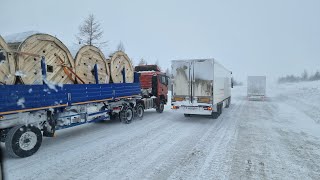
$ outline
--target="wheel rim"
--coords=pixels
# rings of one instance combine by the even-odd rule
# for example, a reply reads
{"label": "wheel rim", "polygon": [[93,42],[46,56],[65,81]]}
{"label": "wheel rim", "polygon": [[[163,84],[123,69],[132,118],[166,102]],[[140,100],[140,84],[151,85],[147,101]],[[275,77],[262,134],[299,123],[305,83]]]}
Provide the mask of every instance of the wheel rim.
{"label": "wheel rim", "polygon": [[34,148],[37,142],[37,135],[33,132],[30,131],[23,133],[19,139],[19,145],[22,150],[28,151]]}
{"label": "wheel rim", "polygon": [[138,107],[137,113],[138,117],[142,117],[143,113],[143,109],[140,105],[140,107]]}
{"label": "wheel rim", "polygon": [[164,108],[164,104],[162,102],[160,105],[160,109],[163,110]]}
{"label": "wheel rim", "polygon": [[129,108],[126,112],[126,119],[127,121],[131,121],[133,115],[132,114],[132,110],[130,109]]}

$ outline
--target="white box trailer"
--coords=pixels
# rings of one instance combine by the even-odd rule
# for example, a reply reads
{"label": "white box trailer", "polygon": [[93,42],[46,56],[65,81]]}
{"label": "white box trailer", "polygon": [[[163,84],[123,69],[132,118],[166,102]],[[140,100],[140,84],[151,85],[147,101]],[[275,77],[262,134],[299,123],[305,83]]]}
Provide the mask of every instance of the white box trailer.
{"label": "white box trailer", "polygon": [[248,100],[264,100],[266,95],[266,76],[248,76],[247,81],[247,94]]}
{"label": "white box trailer", "polygon": [[206,115],[212,115],[213,118],[217,118],[221,114],[224,107],[229,107],[231,100],[231,89],[232,85],[231,74],[233,73],[225,68],[214,59],[197,59],[193,60],[172,60],[172,108],[174,111],[183,113],[185,116],[189,116],[193,114]]}

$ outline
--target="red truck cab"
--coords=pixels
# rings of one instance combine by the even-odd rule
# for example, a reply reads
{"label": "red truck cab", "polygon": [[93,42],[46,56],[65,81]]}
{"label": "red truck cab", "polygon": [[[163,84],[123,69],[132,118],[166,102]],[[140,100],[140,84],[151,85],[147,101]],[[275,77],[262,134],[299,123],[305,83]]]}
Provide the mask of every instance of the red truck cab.
{"label": "red truck cab", "polygon": [[145,103],[145,110],[146,109],[152,108],[156,108],[158,113],[162,113],[164,108],[164,106],[167,102],[168,96],[167,98],[168,90],[168,77],[165,73],[161,72],[161,71],[157,65],[143,65],[139,66],[136,66],[134,70],[140,74],[140,81],[142,94],[143,98],[148,99],[154,99],[153,103]]}

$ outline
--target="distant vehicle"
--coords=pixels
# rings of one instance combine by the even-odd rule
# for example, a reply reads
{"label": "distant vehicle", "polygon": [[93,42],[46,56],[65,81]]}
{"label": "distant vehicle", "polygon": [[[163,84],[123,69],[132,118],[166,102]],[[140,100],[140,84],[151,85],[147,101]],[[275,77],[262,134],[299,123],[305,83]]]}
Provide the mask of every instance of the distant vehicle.
{"label": "distant vehicle", "polygon": [[215,120],[221,114],[224,107],[229,108],[231,101],[231,88],[233,85],[231,75],[233,73],[225,68],[214,59],[197,59],[193,60],[172,60],[172,109],[177,112],[182,112],[187,117],[194,114],[203,115],[211,115]]}
{"label": "distant vehicle", "polygon": [[247,83],[247,94],[248,100],[265,100],[266,94],[266,76],[248,76]]}
{"label": "distant vehicle", "polygon": [[135,67],[135,71],[140,74],[139,80],[140,79],[142,95],[144,103],[144,109],[148,109],[155,108],[158,113],[162,113],[164,109],[164,105],[167,104],[168,84],[168,78],[165,73],[161,72],[160,68],[156,65],[141,65]]}

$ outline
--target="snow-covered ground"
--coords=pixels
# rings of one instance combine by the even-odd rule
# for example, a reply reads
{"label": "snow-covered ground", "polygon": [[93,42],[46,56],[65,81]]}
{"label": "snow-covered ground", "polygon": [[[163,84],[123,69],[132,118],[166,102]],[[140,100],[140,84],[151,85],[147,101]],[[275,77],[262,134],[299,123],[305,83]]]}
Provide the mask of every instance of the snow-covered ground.
{"label": "snow-covered ground", "polygon": [[159,114],[152,110],[146,111],[143,120],[136,120],[131,124],[127,125],[114,121],[85,125],[64,130],[58,131],[55,138],[45,138],[41,147],[37,153],[30,157],[22,159],[11,158],[4,154],[3,168],[6,179],[193,179],[316,179],[320,179],[320,81],[307,83],[268,86],[268,99],[264,101],[246,101],[246,87],[236,87],[232,90],[233,95],[232,104],[229,109],[224,109],[223,113],[218,119],[214,120],[207,117],[195,116],[187,118],[171,111],[168,105],[164,113]]}

